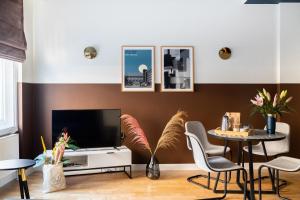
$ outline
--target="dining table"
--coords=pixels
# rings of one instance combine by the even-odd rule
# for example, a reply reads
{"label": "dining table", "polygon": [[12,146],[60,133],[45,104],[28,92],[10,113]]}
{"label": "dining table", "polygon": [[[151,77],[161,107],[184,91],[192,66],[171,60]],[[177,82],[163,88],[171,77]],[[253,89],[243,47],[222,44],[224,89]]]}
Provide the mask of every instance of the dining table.
{"label": "dining table", "polygon": [[[267,152],[265,146],[265,142],[284,140],[286,136],[282,133],[278,132],[276,132],[273,134],[268,134],[266,130],[260,129],[251,129],[248,136],[244,135],[240,135],[228,134],[226,132],[222,133],[213,129],[208,131],[208,135],[212,137],[217,139],[222,140],[225,142],[225,149],[229,141],[234,142],[236,142],[238,146],[237,149],[238,149],[237,154],[237,164],[241,166],[242,153],[243,149],[243,145],[246,144],[248,145],[249,173],[249,178],[250,190],[248,194],[249,198],[249,199],[254,200],[255,198],[255,194],[259,191],[255,191],[254,187],[255,181],[254,177],[253,160],[252,145],[261,142],[265,154],[267,157]],[[238,170],[236,178],[236,182],[240,187],[242,191],[244,189],[243,188],[240,181],[240,173]],[[272,191],[265,191],[265,193],[275,193],[275,192],[274,188]],[[249,180],[245,180],[243,181],[247,181]]]}

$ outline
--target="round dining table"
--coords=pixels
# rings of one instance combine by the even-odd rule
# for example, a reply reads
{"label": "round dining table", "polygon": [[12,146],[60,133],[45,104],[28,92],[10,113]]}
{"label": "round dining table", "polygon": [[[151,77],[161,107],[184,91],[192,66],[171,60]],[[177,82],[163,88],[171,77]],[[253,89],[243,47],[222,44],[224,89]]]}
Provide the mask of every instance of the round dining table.
{"label": "round dining table", "polygon": [[[253,200],[255,199],[254,180],[253,160],[252,147],[253,143],[262,142],[264,152],[267,157],[267,153],[264,142],[272,141],[276,141],[285,139],[286,136],[282,133],[278,132],[275,132],[275,134],[269,134],[265,131],[267,130],[257,129],[251,129],[248,136],[244,136],[234,135],[224,133],[224,134],[217,132],[214,130],[210,130],[209,129],[208,134],[213,137],[220,140],[224,140],[226,145],[228,141],[232,141],[237,142],[238,146],[237,163],[239,165],[241,165],[241,161],[243,148],[243,143],[247,143],[248,147],[249,171],[249,180],[250,186],[249,199]],[[238,184],[240,185],[240,174],[238,171],[236,179]]]}

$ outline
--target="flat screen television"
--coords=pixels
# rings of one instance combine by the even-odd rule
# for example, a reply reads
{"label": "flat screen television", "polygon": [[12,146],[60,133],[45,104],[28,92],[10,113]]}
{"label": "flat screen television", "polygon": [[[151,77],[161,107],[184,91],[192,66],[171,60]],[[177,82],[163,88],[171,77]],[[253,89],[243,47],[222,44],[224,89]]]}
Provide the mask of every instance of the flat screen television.
{"label": "flat screen television", "polygon": [[95,110],[52,110],[52,147],[54,145],[61,133],[63,128],[67,128],[69,134],[73,140],[75,140],[77,146],[81,149],[93,148],[110,147],[116,147],[120,146],[121,140],[120,116],[121,112],[120,109],[99,109]]}

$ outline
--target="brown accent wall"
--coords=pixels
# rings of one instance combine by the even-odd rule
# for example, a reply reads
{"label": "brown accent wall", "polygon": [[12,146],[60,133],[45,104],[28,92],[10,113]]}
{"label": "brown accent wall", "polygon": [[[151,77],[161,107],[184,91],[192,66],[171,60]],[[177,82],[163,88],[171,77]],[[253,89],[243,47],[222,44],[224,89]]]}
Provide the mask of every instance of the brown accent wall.
{"label": "brown accent wall", "polygon": [[33,134],[33,125],[35,113],[33,108],[35,104],[34,101],[35,100],[34,95],[34,88],[32,84],[20,84],[19,82],[18,87],[18,119],[19,125],[18,127],[20,135],[19,137],[20,141],[20,156],[24,158],[29,158],[36,154],[37,150],[33,148],[33,143],[32,145],[34,135]]}
{"label": "brown accent wall", "polygon": [[[121,88],[120,84],[36,84],[22,83],[23,113],[23,128],[21,131],[21,153],[22,157],[33,157],[42,151],[40,141],[40,135],[44,136],[47,146],[50,147],[51,143],[51,111],[54,109],[90,109],[113,108],[120,108],[123,113],[127,113],[136,117],[145,131],[152,146],[154,146],[168,120],[178,109],[182,109],[188,112],[189,116],[189,120],[199,120],[203,122],[207,130],[218,127],[220,124],[222,115],[227,111],[236,111],[242,113],[242,122],[250,123],[257,127],[262,128],[264,125],[264,120],[259,116],[249,118],[251,107],[249,100],[256,94],[257,89],[265,88],[274,94],[277,89],[277,84],[195,84],[195,92],[191,93],[168,93],[158,92],[160,85],[156,85],[156,92],[152,93],[129,93],[121,92]],[[193,162],[192,156],[191,152],[187,150],[184,136],[182,136],[176,148],[172,150],[165,150],[158,152],[158,158],[161,163],[189,163]],[[283,119],[292,125],[292,150],[291,155],[299,156],[299,151],[297,147],[297,141],[300,141],[300,126],[298,113]],[[148,159],[147,153],[133,148],[133,163],[146,163]],[[296,101],[297,99],[299,103],[300,95],[296,92],[300,90],[300,85],[287,85],[287,89],[291,90],[291,94],[295,96],[295,100],[292,105],[296,110],[300,110],[300,104]],[[219,145],[223,142],[210,138],[211,142]],[[233,142],[230,145],[234,153],[237,151]]]}

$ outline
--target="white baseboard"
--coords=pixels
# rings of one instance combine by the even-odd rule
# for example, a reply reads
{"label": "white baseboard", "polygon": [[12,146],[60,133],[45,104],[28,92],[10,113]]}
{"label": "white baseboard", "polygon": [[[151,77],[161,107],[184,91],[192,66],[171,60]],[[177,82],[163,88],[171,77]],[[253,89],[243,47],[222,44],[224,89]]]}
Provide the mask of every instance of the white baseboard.
{"label": "white baseboard", "polygon": [[[194,164],[190,163],[187,163],[183,164],[160,164],[160,170],[163,171],[184,171],[195,170],[199,170],[199,168]],[[132,166],[132,170],[135,171],[144,171],[146,168],[146,164],[133,164]],[[259,168],[260,164],[261,163],[254,163],[253,167],[255,171],[256,170]],[[248,163],[245,163],[245,168],[248,169]]]}
{"label": "white baseboard", "polygon": [[[185,163],[187,164],[160,164],[160,170],[163,171],[176,171],[193,170],[199,170],[199,168],[197,168],[195,164],[189,163]],[[146,164],[133,164],[132,166],[132,170],[135,171],[144,171],[146,168]]]}
{"label": "white baseboard", "polygon": [[[200,170],[195,164],[191,163],[187,163],[183,164],[160,164],[160,170],[163,171],[195,171]],[[17,174],[16,172],[12,172],[7,175],[0,178],[0,187],[2,187],[12,181],[17,179]],[[133,164],[132,167],[132,171],[145,171],[146,167],[146,164]],[[32,173],[36,171],[42,171],[42,168],[30,168],[26,170],[26,173],[28,176]],[[254,163],[254,167],[253,165],[254,170],[257,170],[259,168],[260,164],[261,163]],[[100,170],[96,170],[92,171],[89,172],[93,173],[98,173],[102,171]],[[245,168],[248,169],[248,163],[245,163]]]}
{"label": "white baseboard", "polygon": [[2,171],[3,175],[0,178],[0,187],[2,187],[7,184],[9,183],[17,178],[17,172],[15,171],[9,171],[11,172],[6,171]]}
{"label": "white baseboard", "polygon": [[[0,188],[9,183],[17,179],[17,171],[1,171],[5,173],[5,175],[1,176],[0,179]],[[28,176],[35,171],[32,167],[30,169],[29,167],[26,171],[26,175]]]}

